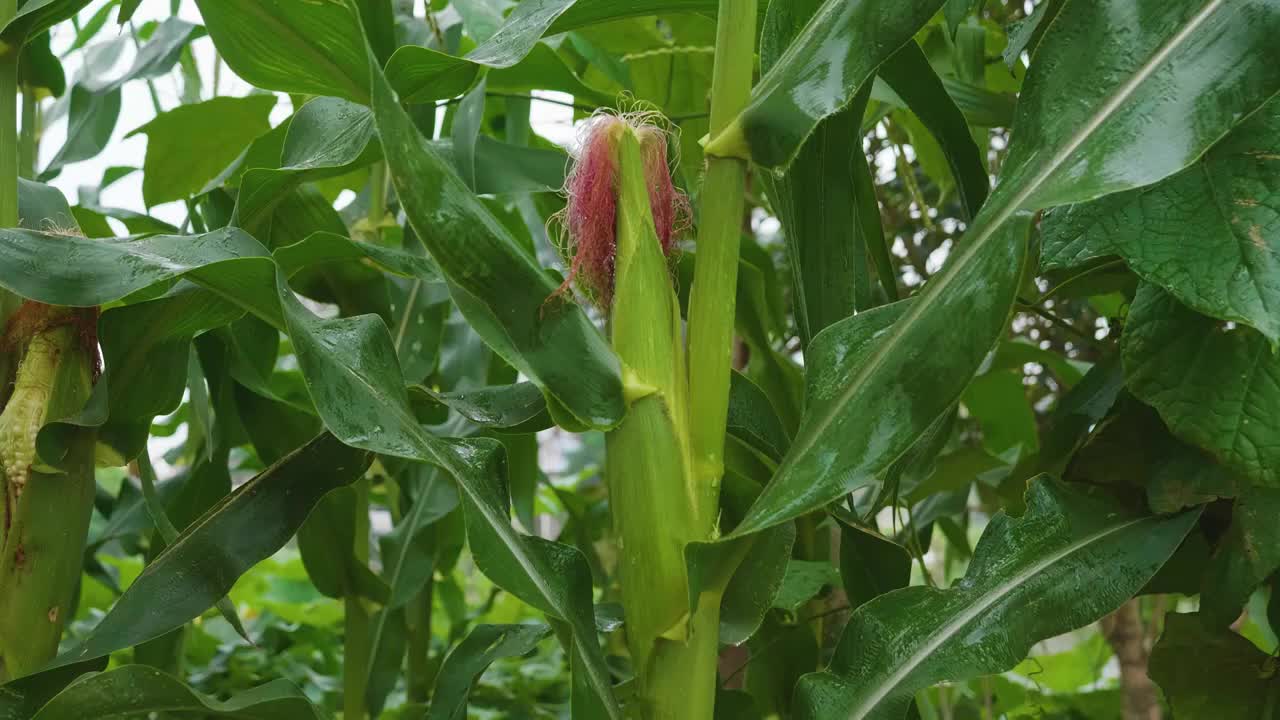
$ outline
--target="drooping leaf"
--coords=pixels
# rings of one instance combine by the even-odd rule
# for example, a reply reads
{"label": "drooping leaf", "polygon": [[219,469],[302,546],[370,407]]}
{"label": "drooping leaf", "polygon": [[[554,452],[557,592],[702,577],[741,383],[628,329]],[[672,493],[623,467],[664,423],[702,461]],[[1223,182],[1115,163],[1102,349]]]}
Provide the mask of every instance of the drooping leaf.
{"label": "drooping leaf", "polygon": [[21,48],[29,38],[39,34],[57,23],[70,17],[89,4],[89,0],[28,0],[15,9],[15,13],[0,30],[0,41],[11,48]]}
{"label": "drooping leaf", "polygon": [[394,608],[406,602],[425,580],[420,571],[415,571],[407,566],[413,554],[410,548],[415,542],[422,531],[457,507],[458,496],[452,485],[436,471],[423,467],[415,474],[423,480],[416,487],[412,505],[404,518],[388,536],[384,542],[383,571],[392,590],[387,604]]}
{"label": "drooping leaf", "polygon": [[[740,645],[754,636],[760,629],[781,590],[790,561],[797,533],[794,524],[788,523],[776,527],[753,538],[744,539],[735,544],[695,543],[686,547],[685,554],[690,581],[690,608],[696,610],[697,602],[691,593],[710,590],[720,596],[721,609],[720,626],[720,641],[729,645]],[[759,489],[759,484],[727,474],[722,489],[722,506],[737,517],[747,507]]]}
{"label": "drooping leaf", "polygon": [[731,376],[727,422],[727,433],[741,440],[754,450],[765,455],[775,462],[781,459],[785,453],[790,441],[769,399],[757,385],[740,373],[734,372]]}
{"label": "drooping leaf", "polygon": [[[1228,8],[1216,0],[1144,0],[1136,5],[1124,0],[1143,31],[1137,39],[1124,27],[1106,22],[1106,11],[1069,6],[1055,22],[1026,81],[1014,128],[1026,129],[1015,136],[1005,167],[1005,177],[970,225],[961,249],[921,292],[895,323],[883,308],[846,320],[860,350],[834,363],[822,399],[812,404],[786,460],[736,534],[744,534],[793,517],[869,483],[916,439],[959,395],[1003,330],[1021,277],[1032,210],[1048,206],[1082,201],[1159,180],[1186,166],[1242,117],[1264,104],[1280,87],[1280,68],[1261,63],[1255,48],[1280,27],[1280,10],[1258,1]],[[773,108],[771,84],[763,81],[744,117]],[[1078,54],[1083,39],[1107,52]],[[1064,108],[1055,98],[1075,97],[1078,101]],[[1220,67],[1223,72],[1205,77],[1205,67]],[[802,68],[799,50],[787,54]],[[840,325],[827,329],[834,341]],[[864,439],[851,446],[847,437]]]}
{"label": "drooping leaf", "polygon": [[1151,678],[1162,688],[1175,716],[1181,720],[1253,720],[1264,717],[1274,705],[1280,686],[1275,670],[1275,659],[1260,650],[1247,639],[1230,630],[1209,630],[1195,614],[1171,614],[1166,617],[1164,631],[1151,653],[1149,664]]}
{"label": "drooping leaf", "polygon": [[44,33],[29,41],[23,48],[18,62],[20,87],[27,88],[34,94],[45,94],[55,97],[60,97],[66,92],[66,78],[61,62],[50,50],[50,37],[48,33]]}
{"label": "drooping leaf", "polygon": [[985,0],[947,0],[944,9],[944,15],[949,32],[954,36],[959,26],[970,16],[980,11]]}
{"label": "drooping leaf", "polygon": [[373,108],[392,179],[409,221],[450,284],[452,298],[472,326],[501,357],[536,384],[550,397],[553,419],[567,413],[570,419],[587,426],[605,429],[617,423],[623,414],[620,373],[617,360],[580,308],[551,297],[559,286],[464,184],[454,171],[431,149],[394,98],[380,69],[373,65]]}
{"label": "drooping leaf", "polygon": [[1047,269],[1070,267],[1102,256],[1121,255],[1138,276],[1165,289],[1185,304],[1203,314],[1256,327],[1274,343],[1280,339],[1280,186],[1275,180],[1280,169],[1280,100],[1272,100],[1232,131],[1189,168],[1155,185],[1105,197],[1088,203],[1060,208],[1046,215],[1042,225],[1044,243],[1042,266]]}
{"label": "drooping leaf", "polygon": [[353,511],[358,505],[356,495],[358,491],[348,486],[336,489],[320,500],[298,532],[297,539],[299,551],[311,581],[322,594],[332,598],[365,597],[380,603],[386,603],[390,589],[387,583],[370,569],[367,563],[356,557],[357,530],[360,524]]}
{"label": "drooping leaf", "polygon": [[589,85],[566,65],[563,59],[548,45],[540,43],[525,48],[522,44],[491,54],[492,63],[474,60],[474,53],[465,57],[448,55],[423,46],[402,46],[392,57],[386,67],[388,81],[406,103],[424,103],[448,98],[465,92],[482,72],[487,71],[487,86],[491,91],[524,92],[537,89],[565,92],[587,101],[608,105],[614,100],[608,93]]}
{"label": "drooping leaf", "polygon": [[[718,8],[718,0],[579,0],[570,7],[566,9],[547,30],[547,34],[551,35],[582,27],[630,17],[663,13],[697,13],[714,16]],[[769,0],[757,0],[758,14],[764,14]]]}
{"label": "drooping leaf", "polygon": [[438,393],[423,387],[414,387],[412,397],[416,401],[437,403],[454,410],[473,422],[505,432],[520,433],[536,432],[552,426],[547,413],[545,398],[533,383],[518,383],[513,385],[491,386],[477,389]]}
{"label": "drooping leaf", "polygon": [[821,121],[845,108],[882,63],[909,40],[943,4],[944,0],[914,0],[889,6],[866,0],[826,0],[784,53],[753,89],[751,100],[727,131],[708,145],[708,152],[717,153],[717,141],[729,137],[731,146],[744,144],[753,161],[768,168],[788,165]]}
{"label": "drooping leaf", "polygon": [[56,187],[18,177],[18,204],[19,226],[30,230],[64,230],[72,232],[78,231],[77,222],[63,194]]}
{"label": "drooping leaf", "polygon": [[437,676],[427,720],[462,720],[466,717],[467,702],[472,686],[483,672],[497,659],[505,657],[519,657],[532,651],[540,642],[551,634],[551,628],[543,624],[529,625],[477,625],[447,656]]}
{"label": "drooping leaf", "polygon": [[1201,590],[1200,616],[1209,626],[1225,628],[1238,619],[1251,593],[1280,567],[1280,524],[1274,521],[1280,511],[1280,490],[1268,488],[1250,488],[1235,503],[1231,523],[1208,565]]}
{"label": "drooping leaf", "polygon": [[[884,244],[877,201],[862,143],[862,120],[870,90],[867,85],[846,108],[820,122],[785,172],[775,178],[765,177],[772,203],[783,225],[796,288],[796,320],[806,344],[822,329],[870,306],[872,294],[869,247]],[[772,3],[765,19],[761,42],[761,69],[767,72],[821,4],[816,0],[788,3]]]}
{"label": "drooping leaf", "polygon": [[802,678],[798,691],[802,718],[878,719],[903,717],[916,691],[943,680],[958,680],[1005,671],[1016,665],[1037,641],[1083,626],[1115,609],[1140,589],[1176,549],[1199,515],[1196,511],[1170,517],[1130,515],[1113,504],[1080,493],[1059,482],[1043,478],[1030,485],[1026,516],[1016,520],[1002,514],[994,517],[979,542],[965,578],[948,590],[917,586],[889,592],[861,606],[852,614],[828,670]]}
{"label": "drooping leaf", "polygon": [[990,183],[985,164],[963,114],[917,44],[909,41],[879,67],[878,74],[903,100],[908,108],[914,112],[939,145],[955,180],[962,206],[968,218],[975,216],[985,201],[990,189]]}
{"label": "drooping leaf", "polygon": [[841,523],[840,554],[841,578],[851,608],[855,609],[884,593],[908,586],[910,580],[911,556],[905,547],[866,529]]}
{"label": "drooping leaf", "polygon": [[237,197],[234,223],[255,233],[270,212],[287,193],[302,183],[340,175],[362,165],[374,162],[380,154],[377,144],[372,141],[375,137],[372,114],[363,106],[334,97],[321,97],[308,102],[294,114],[284,136],[278,167],[251,168],[244,172]]}
{"label": "drooping leaf", "polygon": [[346,2],[311,2],[307,0],[275,0],[268,2],[253,0],[197,0],[197,6],[220,55],[238,75],[259,88],[295,93],[333,96],[358,102],[368,102],[368,78],[366,54],[358,20]]}
{"label": "drooping leaf", "polygon": [[182,105],[161,114],[129,134],[147,134],[148,141],[144,167],[143,197],[148,206],[186,198],[198,193],[239,155],[250,142],[270,129],[268,116],[276,101],[275,95],[251,95],[241,98],[219,97],[194,105]]}
{"label": "drooping leaf", "polygon": [[1194,313],[1155,285],[1143,284],[1133,304],[1121,342],[1128,387],[1140,399],[1153,406],[1176,436],[1207,451],[1227,466],[1259,484],[1280,488],[1280,418],[1271,410],[1280,399],[1280,359],[1262,334],[1244,326],[1224,331],[1218,321]]}
{"label": "drooping leaf", "polygon": [[828,561],[819,560],[811,561],[793,559],[788,563],[782,582],[776,595],[773,600],[773,608],[795,613],[806,603],[817,596],[826,588],[838,586],[840,582],[840,571]]}
{"label": "drooping leaf", "polygon": [[474,191],[476,187],[476,167],[475,158],[476,142],[481,130],[484,120],[486,81],[483,77],[460,101],[454,115],[452,127],[452,156],[454,168],[467,187]]}
{"label": "drooping leaf", "polygon": [[[170,519],[157,491],[155,475],[148,452],[143,452],[139,456],[140,477],[144,502],[155,527],[163,542],[162,548],[178,540],[179,532]],[[235,607],[227,597],[217,599],[216,605],[221,615],[236,632],[247,641],[248,637]],[[219,473],[226,482],[217,484],[215,490],[219,497],[226,494],[229,489],[230,479],[222,468],[218,468]],[[195,477],[200,469],[214,467],[209,463],[204,463],[190,473]],[[179,522],[183,523],[185,529],[193,518],[189,517],[179,517]],[[200,503],[203,509],[207,509],[207,503]]]}
{"label": "drooping leaf", "polygon": [[86,674],[69,685],[40,709],[31,720],[77,720],[88,717],[140,717],[158,713],[199,713],[201,717],[249,720],[282,720],[286,718],[322,720],[325,716],[297,686],[287,680],[279,679],[239,693],[224,702],[194,690],[177,678],[148,665],[125,665],[106,672]]}
{"label": "drooping leaf", "polygon": [[1030,16],[1007,28],[1008,43],[1002,55],[1007,66],[1012,70],[1018,63],[1023,52],[1034,54],[1036,47],[1054,18],[1066,3],[1066,0],[1047,0],[1036,5]]}
{"label": "drooping leaf", "polygon": [[598,699],[614,718],[618,713],[591,619],[591,576],[583,558],[575,548],[518,533],[512,526],[500,444],[490,439],[442,440],[427,433],[412,413],[392,342],[386,326],[375,316],[322,320],[303,307],[280,275],[277,288],[294,349],[313,401],[327,428],[345,443],[384,454],[437,465],[455,479],[463,501],[471,550],[480,569],[503,588],[542,611],[569,623],[572,628],[572,654]]}
{"label": "drooping leaf", "polygon": [[223,499],[189,527],[150,564],[85,639],[55,659],[44,672],[64,666],[83,663],[164,634],[202,614],[228,593],[240,575],[278,550],[294,535],[315,503],[329,491],[350,483],[360,476],[371,460],[369,454],[342,444],[326,433],[284,458]]}
{"label": "drooping leaf", "polygon": [[196,334],[231,322],[244,315],[244,310],[210,291],[190,283],[179,283],[172,291],[154,300],[112,308],[103,313],[99,323],[99,335],[103,350],[104,369],[109,375],[109,405],[111,419],[118,421],[146,420],[176,410],[185,389],[190,341]]}
{"label": "drooping leaf", "polygon": [[27,298],[50,304],[88,307],[105,304],[162,282],[184,277],[212,290],[279,328],[283,325],[277,300],[269,280],[275,270],[265,249],[255,239],[233,227],[193,236],[155,235],[141,238],[89,239],[67,234],[21,230],[0,230],[0,285]]}

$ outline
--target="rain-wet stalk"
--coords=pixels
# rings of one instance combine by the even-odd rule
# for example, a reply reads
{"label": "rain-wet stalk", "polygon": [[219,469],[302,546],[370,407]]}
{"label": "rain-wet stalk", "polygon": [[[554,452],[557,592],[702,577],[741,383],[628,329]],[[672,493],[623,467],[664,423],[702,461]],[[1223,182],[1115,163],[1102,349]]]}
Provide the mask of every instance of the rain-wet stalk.
{"label": "rain-wet stalk", "polygon": [[[666,159],[667,135],[642,115],[630,117],[601,116],[592,121],[568,184],[569,200],[564,219],[571,245],[570,281],[609,313],[610,340],[622,364],[629,411],[622,424],[606,436],[606,475],[620,558],[619,568],[627,638],[637,685],[631,714],[643,720],[710,720],[714,713],[719,643],[719,597],[705,592],[692,616],[688,612],[690,592],[684,550],[689,543],[712,540],[716,536],[731,357],[739,238],[744,207],[746,162],[738,158],[709,157],[702,197],[695,277],[690,301],[687,357],[679,306],[668,261],[688,205],[672,185]],[[746,103],[751,86],[756,3],[725,0],[720,13],[711,119],[713,134],[724,128]]]}
{"label": "rain-wet stalk", "polygon": [[47,420],[70,416],[82,409],[91,391],[96,371],[96,310],[64,308],[28,303],[10,319],[2,346],[20,358],[12,393],[0,417],[0,459],[3,463],[5,489],[4,539],[0,565],[0,681],[24,676],[53,658],[70,611],[73,594],[81,573],[82,557],[95,493],[93,433],[74,432],[55,468],[43,463],[36,451],[37,432]]}
{"label": "rain-wet stalk", "polygon": [[[700,196],[700,215],[696,242],[697,260],[689,307],[689,341],[692,439],[697,483],[711,508],[716,508],[722,474],[735,314],[735,300],[740,240],[745,202],[746,160],[736,157],[719,157],[709,154]],[[720,0],[713,76],[709,135],[712,139],[725,130],[746,104],[751,92],[757,7],[755,0]]]}
{"label": "rain-wet stalk", "polygon": [[[18,164],[17,100],[19,48],[0,41],[0,228],[16,227],[18,223],[17,190]],[[5,27],[16,14],[18,0],[0,0],[0,28]]]}

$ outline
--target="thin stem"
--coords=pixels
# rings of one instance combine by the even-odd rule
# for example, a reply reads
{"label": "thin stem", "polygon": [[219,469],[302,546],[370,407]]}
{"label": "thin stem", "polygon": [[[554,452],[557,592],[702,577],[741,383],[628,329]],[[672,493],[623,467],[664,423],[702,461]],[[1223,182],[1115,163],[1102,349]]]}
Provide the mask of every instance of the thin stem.
{"label": "thin stem", "polygon": [[434,683],[431,659],[431,629],[434,588],[434,575],[428,577],[421,591],[406,604],[408,643],[408,663],[407,691],[410,702],[424,703],[429,699],[431,688]]}
{"label": "thin stem", "polygon": [[187,215],[184,220],[181,232],[185,232],[188,227],[192,229],[197,233],[202,233],[207,232],[207,227],[203,219],[200,215],[198,208],[194,199],[187,197],[184,202],[187,210]]}
{"label": "thin stem", "polygon": [[379,162],[370,167],[370,198],[367,216],[369,240],[375,244],[379,244],[381,240],[381,224],[386,213],[387,184],[388,180],[387,166],[385,162]]}
{"label": "thin stem", "polygon": [[445,51],[445,44],[443,35],[440,27],[431,9],[431,0],[424,0],[425,19],[430,29],[437,44],[437,49],[443,52]]}
{"label": "thin stem", "polygon": [[213,67],[210,98],[218,97],[221,74],[222,61],[220,55],[215,49],[213,53]]}
{"label": "thin stem", "polygon": [[[697,259],[689,306],[690,431],[694,463],[694,491],[701,501],[700,511],[707,514],[709,529],[713,526],[718,504],[719,485],[723,470],[723,458],[734,325],[739,246],[745,202],[746,162],[736,157],[708,157],[704,186],[700,195],[701,215],[696,242]],[[730,125],[749,100],[752,77],[757,3],[753,0],[721,0],[719,8],[709,133],[712,138]]]}
{"label": "thin stem", "polygon": [[1017,306],[1031,312],[1054,325],[1058,326],[1084,340],[1090,345],[1096,345],[1096,339],[1086,332],[1075,327],[1066,320],[1047,310],[1038,306],[1023,298],[1019,297],[1017,301]]}
{"label": "thin stem", "polygon": [[35,178],[35,171],[37,160],[40,130],[39,123],[39,102],[34,89],[28,85],[23,85],[22,115],[18,167],[19,176],[29,180]]}
{"label": "thin stem", "polygon": [[[163,108],[161,104],[153,81],[148,76],[145,81],[154,111],[157,115],[163,113]],[[136,50],[141,50],[142,46],[135,27],[132,21],[129,21],[130,36]]]}
{"label": "thin stem", "polygon": [[[17,185],[18,171],[17,107],[16,106],[19,48],[6,46],[0,52],[0,228],[16,227],[18,223]],[[18,0],[0,0],[0,27],[5,26],[16,14]]]}
{"label": "thin stem", "polygon": [[[344,599],[344,660],[343,715],[345,720],[361,720],[366,717],[365,704],[371,648],[370,614],[359,595],[352,591]],[[355,534],[353,551],[358,562],[367,563],[369,556],[369,480],[362,479],[354,485],[357,495],[355,506]]]}

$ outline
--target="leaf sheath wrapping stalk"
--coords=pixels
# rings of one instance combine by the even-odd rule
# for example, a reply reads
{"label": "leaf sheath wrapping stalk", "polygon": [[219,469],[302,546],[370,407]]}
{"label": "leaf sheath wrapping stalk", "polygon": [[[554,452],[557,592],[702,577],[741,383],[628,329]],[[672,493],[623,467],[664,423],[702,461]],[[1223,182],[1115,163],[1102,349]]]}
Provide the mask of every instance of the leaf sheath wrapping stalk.
{"label": "leaf sheath wrapping stalk", "polygon": [[[64,472],[48,473],[29,471],[20,498],[11,493],[4,519],[9,525],[0,562],[0,682],[28,674],[55,656],[63,627],[71,611],[72,598],[79,576],[95,491],[93,433],[77,433],[72,441],[62,464]],[[15,399],[21,393],[23,384],[45,384],[49,389],[43,418],[63,418],[79,411],[90,393],[93,363],[74,326],[62,325],[35,334],[19,374]],[[4,432],[2,442],[31,442],[17,453],[28,467],[35,460],[34,435],[23,439]]]}

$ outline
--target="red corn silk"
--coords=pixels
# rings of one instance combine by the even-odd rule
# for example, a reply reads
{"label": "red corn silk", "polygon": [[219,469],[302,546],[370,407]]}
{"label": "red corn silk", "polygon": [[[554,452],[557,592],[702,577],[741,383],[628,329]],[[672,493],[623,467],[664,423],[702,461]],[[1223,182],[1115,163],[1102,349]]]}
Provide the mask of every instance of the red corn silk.
{"label": "red corn silk", "polygon": [[552,297],[562,295],[572,284],[603,309],[609,307],[613,293],[617,239],[616,235],[619,180],[618,141],[624,129],[630,126],[640,140],[650,203],[657,235],[665,255],[669,256],[674,252],[679,234],[688,228],[690,214],[688,200],[673,184],[667,160],[667,134],[656,126],[613,115],[600,115],[590,120],[584,133],[576,161],[566,181],[567,206],[560,219],[567,236],[566,254],[570,256],[568,277]]}

